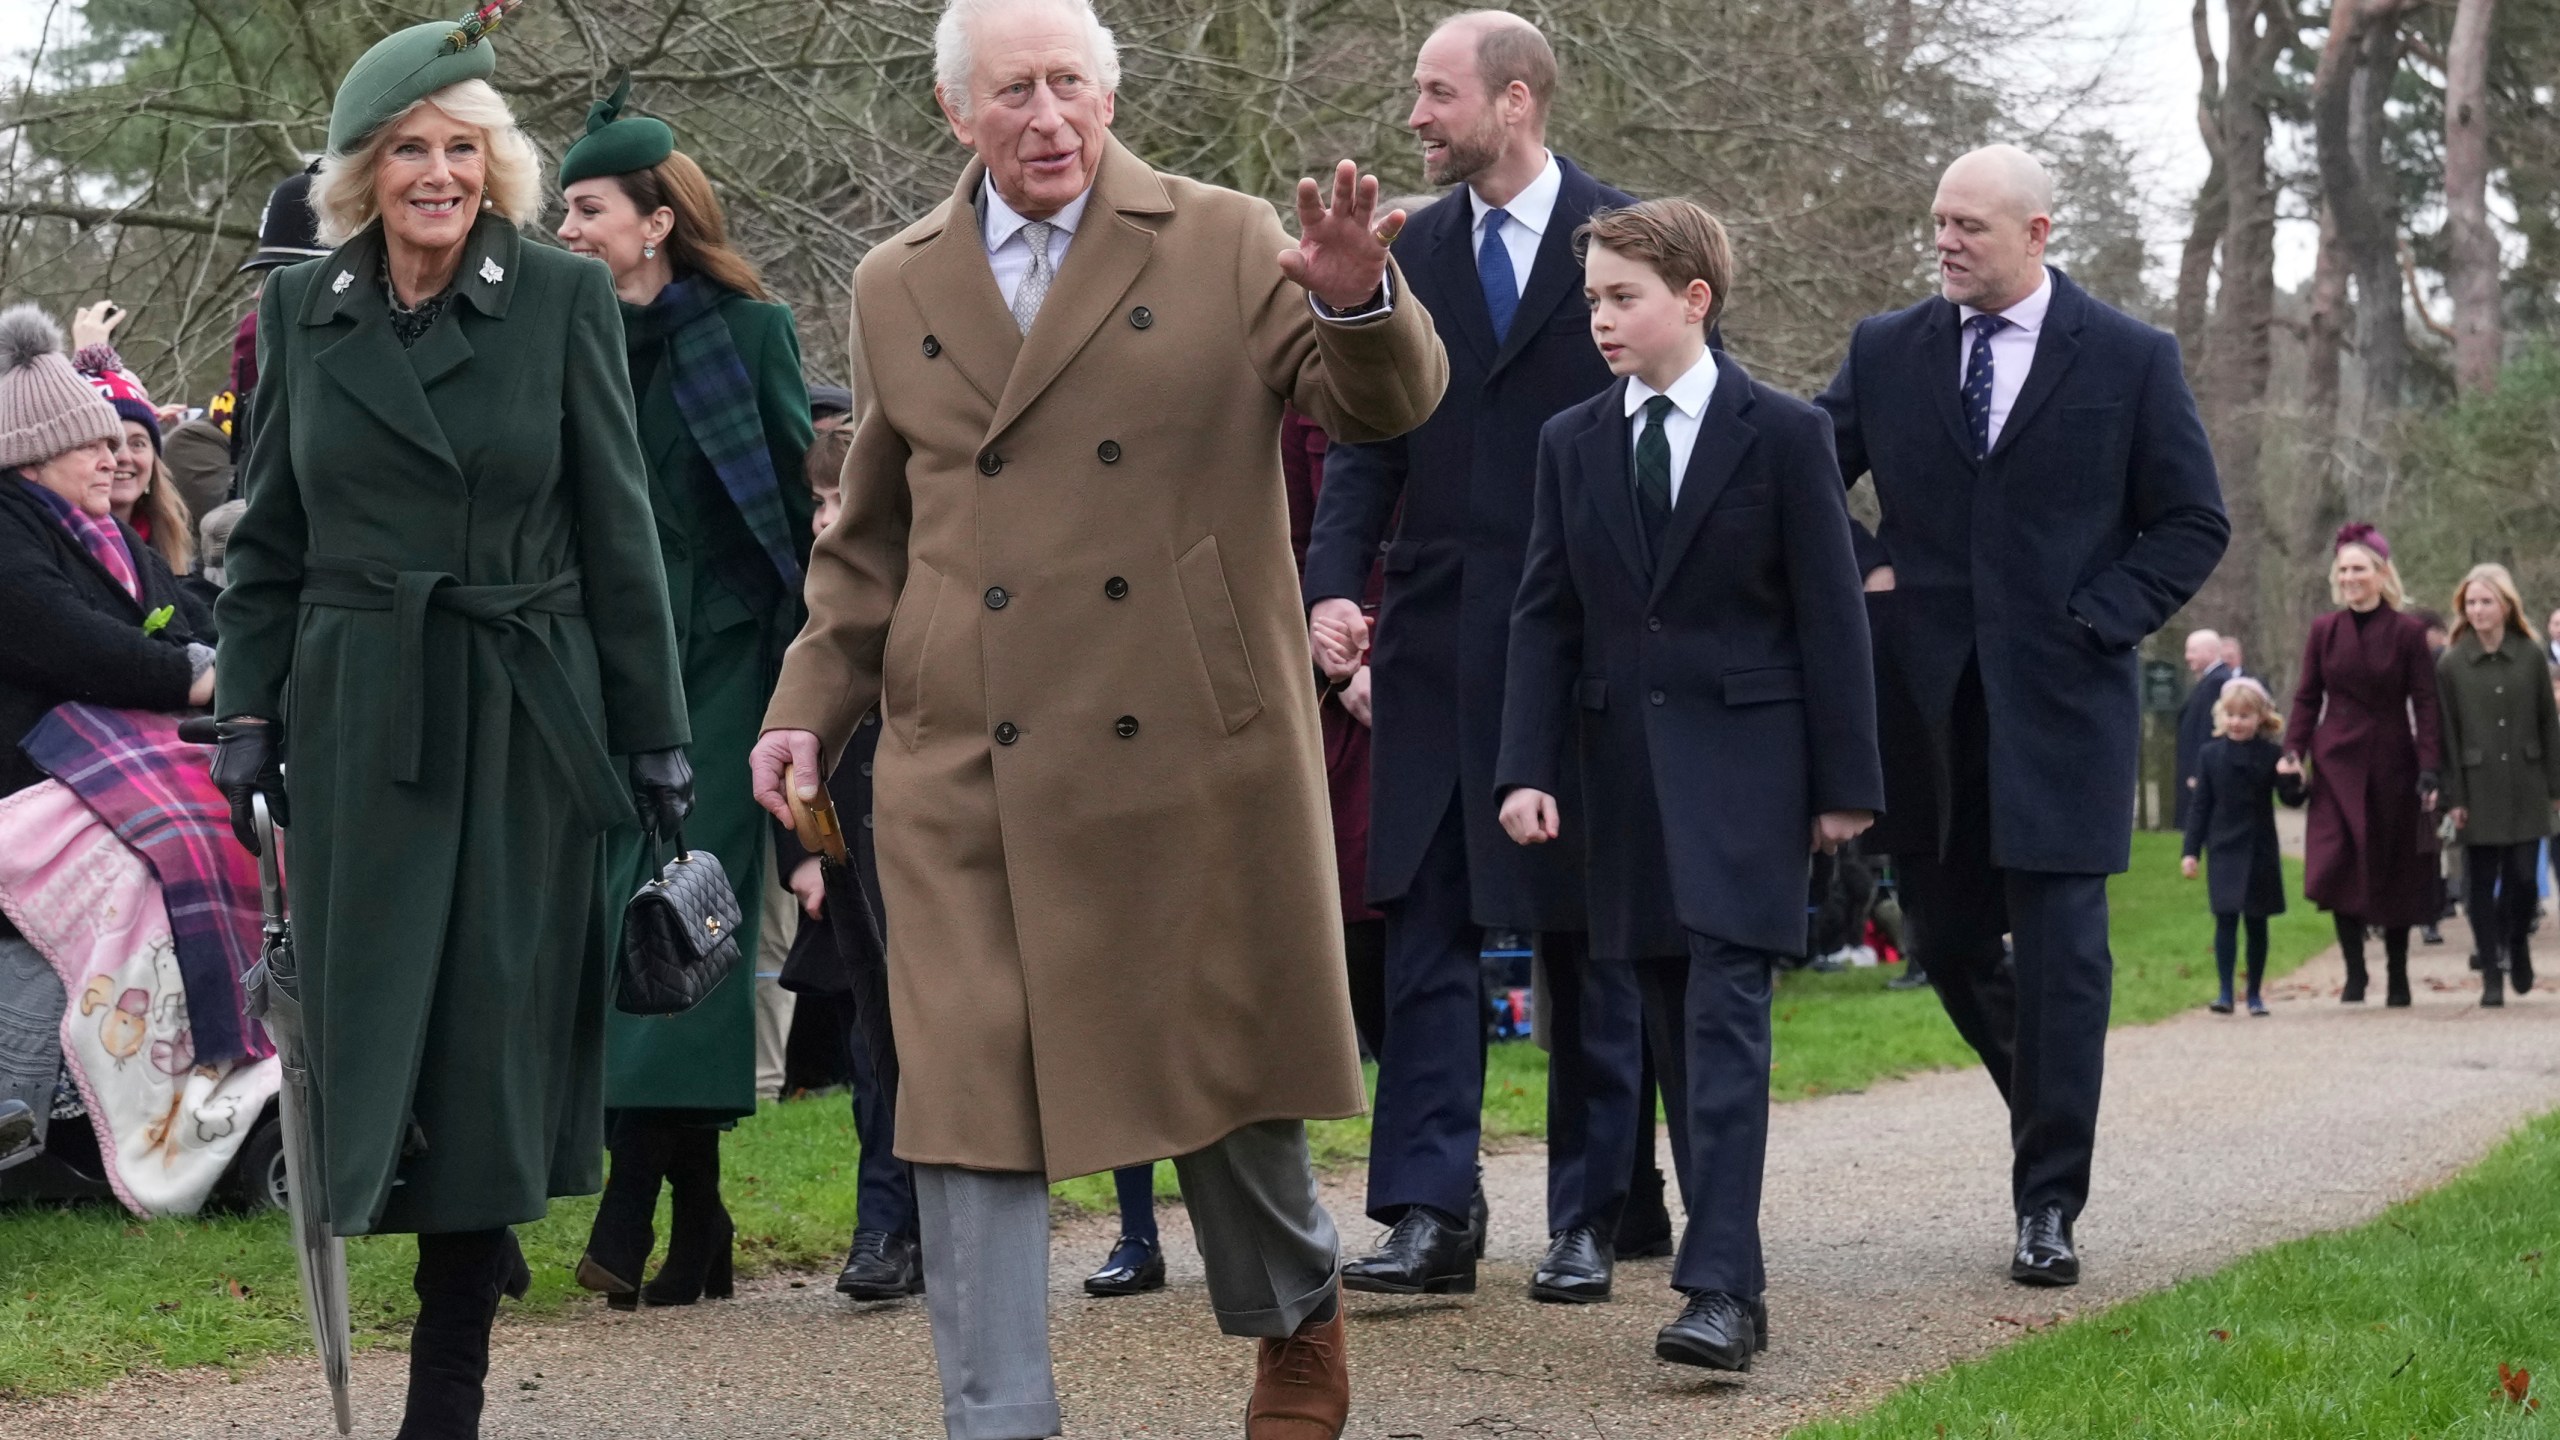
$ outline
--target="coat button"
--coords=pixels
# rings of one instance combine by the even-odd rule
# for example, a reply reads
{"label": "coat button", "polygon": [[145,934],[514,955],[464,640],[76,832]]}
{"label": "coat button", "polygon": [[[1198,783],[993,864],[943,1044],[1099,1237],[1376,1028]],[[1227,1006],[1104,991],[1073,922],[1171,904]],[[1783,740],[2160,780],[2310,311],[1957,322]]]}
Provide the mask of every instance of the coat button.
{"label": "coat button", "polygon": [[1000,745],[1010,746],[1018,740],[1020,733],[1017,726],[1010,721],[999,723],[994,730],[994,737]]}
{"label": "coat button", "polygon": [[1004,463],[1002,457],[992,448],[982,452],[978,459],[978,469],[984,475],[992,477],[1000,473]]}
{"label": "coat button", "polygon": [[1125,715],[1118,718],[1114,727],[1118,736],[1125,739],[1134,737],[1140,729],[1138,720],[1132,716]]}
{"label": "coat button", "polygon": [[1152,312],[1147,306],[1141,305],[1133,308],[1129,314],[1129,322],[1135,329],[1144,330],[1150,327],[1153,322]]}
{"label": "coat button", "polygon": [[922,340],[922,350],[927,359],[937,358],[941,352],[942,347],[937,337],[929,334]]}
{"label": "coat button", "polygon": [[872,777],[874,768],[873,762],[865,761],[860,764],[860,774],[866,778]]}
{"label": "coat button", "polygon": [[1103,590],[1107,598],[1115,601],[1124,599],[1129,591],[1129,585],[1123,577],[1113,576],[1106,581]]}
{"label": "coat button", "polygon": [[988,588],[984,596],[984,602],[989,610],[1000,610],[1006,607],[1011,597],[1001,586]]}
{"label": "coat button", "polygon": [[1115,464],[1122,458],[1122,447],[1114,440],[1104,440],[1097,448],[1097,456],[1104,464]]}
{"label": "coat button", "polygon": [[1649,699],[1650,703],[1656,706],[1660,706],[1666,704],[1666,694],[1660,690],[1650,691]]}
{"label": "coat button", "polygon": [[875,816],[871,813],[865,813],[862,818],[862,822],[865,829],[871,829],[875,828]]}
{"label": "coat button", "polygon": [[1663,621],[1658,617],[1647,617],[1647,627],[1649,631],[1658,632],[1663,628]]}

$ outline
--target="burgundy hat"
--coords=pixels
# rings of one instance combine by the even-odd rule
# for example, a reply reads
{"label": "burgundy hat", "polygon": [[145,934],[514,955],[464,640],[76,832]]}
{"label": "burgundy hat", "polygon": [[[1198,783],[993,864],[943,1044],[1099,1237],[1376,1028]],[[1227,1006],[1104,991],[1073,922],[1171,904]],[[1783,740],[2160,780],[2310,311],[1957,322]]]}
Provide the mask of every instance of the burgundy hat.
{"label": "burgundy hat", "polygon": [[2365,522],[2351,522],[2338,529],[2333,545],[2333,551],[2351,544],[2363,547],[2385,562],[2390,560],[2390,548],[2386,538],[2375,526]]}

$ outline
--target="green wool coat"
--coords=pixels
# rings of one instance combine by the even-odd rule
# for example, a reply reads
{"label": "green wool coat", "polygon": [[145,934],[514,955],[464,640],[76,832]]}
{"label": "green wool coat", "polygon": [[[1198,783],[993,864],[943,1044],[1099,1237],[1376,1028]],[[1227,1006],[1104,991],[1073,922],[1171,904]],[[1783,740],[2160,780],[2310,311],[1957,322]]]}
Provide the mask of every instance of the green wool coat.
{"label": "green wool coat", "polygon": [[[687,429],[674,397],[668,335],[646,307],[623,305],[642,449],[675,621],[692,742],[687,752],[696,778],[695,806],[684,827],[687,845],[717,855],[732,881],[744,921],[738,935],[743,963],[693,1010],[671,1017],[607,1016],[607,1106],[702,1111],[717,1119],[750,1115],[755,1107],[754,969],[764,886],[775,883],[763,864],[769,818],[750,795],[747,761],[786,649],[802,618],[797,585],[786,587]],[[814,434],[793,319],[788,307],[731,294],[718,307],[753,387],[798,562],[805,568],[814,503],[802,470]],[[635,825],[616,829],[607,848],[614,894],[629,894],[656,872],[658,860]]]}
{"label": "green wool coat", "polygon": [[2475,631],[2465,628],[2438,661],[2444,767],[2442,805],[2469,811],[2458,838],[2466,845],[2508,845],[2537,840],[2553,832],[2553,800],[2560,797],[2560,706],[2555,705],[2549,668],[2540,646],[2509,628],[2496,651],[2484,650]]}
{"label": "green wool coat", "polygon": [[262,297],[254,448],[244,472],[248,506],[228,549],[215,713],[281,718],[287,731],[288,869],[330,1220],[343,1233],[474,1230],[540,1218],[550,1197],[599,1188],[610,895],[604,888],[604,832],[634,816],[624,755],[687,743],[677,654],[610,277],[599,263],[523,242],[511,224],[485,214],[472,232],[447,310],[411,349],[394,338],[380,284],[378,226],[326,257],[277,271]]}

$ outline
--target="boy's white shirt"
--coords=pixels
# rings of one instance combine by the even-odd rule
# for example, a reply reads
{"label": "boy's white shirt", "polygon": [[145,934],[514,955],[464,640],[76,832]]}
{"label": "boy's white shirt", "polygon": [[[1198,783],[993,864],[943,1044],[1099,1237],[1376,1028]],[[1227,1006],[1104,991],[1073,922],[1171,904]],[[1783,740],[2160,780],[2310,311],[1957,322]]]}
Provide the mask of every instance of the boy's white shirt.
{"label": "boy's white shirt", "polygon": [[1712,396],[1717,378],[1717,365],[1713,349],[1703,349],[1697,362],[1665,390],[1659,391],[1639,377],[1629,376],[1623,402],[1629,425],[1630,456],[1645,427],[1642,412],[1645,402],[1657,394],[1668,395],[1674,407],[1662,422],[1671,453],[1670,486],[1672,504],[1676,505],[1700,428],[1703,411]]}

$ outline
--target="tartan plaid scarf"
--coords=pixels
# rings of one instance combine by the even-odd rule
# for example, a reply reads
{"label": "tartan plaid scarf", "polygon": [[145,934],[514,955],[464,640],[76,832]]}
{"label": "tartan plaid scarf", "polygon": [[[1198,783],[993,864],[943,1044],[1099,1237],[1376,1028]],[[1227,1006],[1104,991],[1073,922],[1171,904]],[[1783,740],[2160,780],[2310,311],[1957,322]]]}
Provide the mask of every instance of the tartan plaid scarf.
{"label": "tartan plaid scarf", "polygon": [[275,1053],[262,1028],[247,1017],[240,979],[260,957],[261,941],[260,893],[255,862],[230,834],[228,803],[209,779],[210,747],[189,744],[176,737],[177,716],[75,703],[56,706],[19,743],[30,759],[72,792],[149,864],[161,887],[186,1000],[195,1060],[205,1065]]}
{"label": "tartan plaid scarf", "polygon": [[669,337],[673,395],[688,432],[708,460],[755,540],[769,557],[789,593],[797,593],[803,580],[751,379],[717,306],[730,292],[705,279],[689,275],[667,285],[647,309]]}
{"label": "tartan plaid scarf", "polygon": [[138,574],[127,543],[112,517],[96,517],[22,474],[20,482],[33,492],[129,595],[138,602],[141,598]]}

